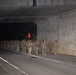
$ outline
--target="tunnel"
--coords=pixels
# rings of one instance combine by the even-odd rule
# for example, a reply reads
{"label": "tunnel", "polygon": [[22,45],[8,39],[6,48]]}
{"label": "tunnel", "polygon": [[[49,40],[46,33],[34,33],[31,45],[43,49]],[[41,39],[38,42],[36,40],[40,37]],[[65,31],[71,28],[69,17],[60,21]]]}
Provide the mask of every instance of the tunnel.
{"label": "tunnel", "polygon": [[[0,30],[0,39],[3,40],[20,40],[24,39],[29,40],[29,39],[34,40],[42,40],[47,39],[45,40],[50,40],[54,41],[57,40],[59,41],[58,45],[59,45],[58,53],[61,54],[73,55],[76,56],[76,41],[75,43],[76,39],[76,1],[74,0],[25,0],[23,1],[19,0],[15,1],[9,0],[11,1],[6,0],[8,1],[1,1],[0,4],[1,8],[0,6],[0,25],[3,25],[0,28],[1,32]],[[12,4],[9,3],[12,2]],[[6,23],[9,22],[11,23]],[[8,3],[8,7],[7,5]],[[6,6],[3,6],[4,5]]]}
{"label": "tunnel", "polygon": [[0,75],[76,75],[76,0],[0,0]]}
{"label": "tunnel", "polygon": [[[25,23],[21,22],[23,23],[0,23],[0,27],[1,25],[0,30],[0,40],[20,40],[24,39],[29,40],[36,40],[37,38],[37,25],[33,22],[23,22]],[[30,33],[30,37],[29,35]]]}

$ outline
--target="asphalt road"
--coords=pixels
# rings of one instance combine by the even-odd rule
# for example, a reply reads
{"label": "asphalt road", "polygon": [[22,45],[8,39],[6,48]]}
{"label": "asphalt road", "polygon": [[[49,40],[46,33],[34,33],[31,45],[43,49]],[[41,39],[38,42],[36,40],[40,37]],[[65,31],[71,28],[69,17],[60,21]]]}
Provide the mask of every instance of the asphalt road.
{"label": "asphalt road", "polygon": [[54,56],[56,55],[41,56],[36,56],[25,54],[18,53],[14,52],[8,50],[0,49],[0,57],[6,60],[15,66],[11,66],[16,68],[17,67],[19,71],[27,73],[27,75],[76,75],[76,57],[70,56],[58,55]]}

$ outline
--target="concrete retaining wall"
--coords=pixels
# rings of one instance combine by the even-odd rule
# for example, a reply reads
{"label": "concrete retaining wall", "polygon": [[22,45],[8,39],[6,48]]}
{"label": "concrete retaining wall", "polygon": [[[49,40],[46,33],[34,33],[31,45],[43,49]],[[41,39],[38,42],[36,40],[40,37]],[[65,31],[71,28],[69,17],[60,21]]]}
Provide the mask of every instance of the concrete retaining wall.
{"label": "concrete retaining wall", "polygon": [[12,7],[15,6],[13,7],[20,6],[32,6],[33,4],[33,0],[1,0],[0,3],[0,7]]}
{"label": "concrete retaining wall", "polygon": [[76,3],[76,0],[37,0],[37,5],[40,5],[38,6],[43,5],[58,5],[65,4],[69,4]]}
{"label": "concrete retaining wall", "polygon": [[[1,0],[0,3],[0,7],[10,7],[23,6],[32,6],[33,4],[33,0]],[[72,4],[76,3],[76,0],[36,0],[36,2],[37,6],[48,5],[56,5],[67,4],[71,4],[74,3]]]}
{"label": "concrete retaining wall", "polygon": [[58,53],[62,54],[75,55],[76,57],[76,10],[71,10],[73,11],[69,11],[56,16],[50,17],[43,20],[40,20],[36,21],[37,25],[37,39],[39,40],[44,39],[53,40],[51,41],[55,40],[58,40],[59,42],[59,48]]}

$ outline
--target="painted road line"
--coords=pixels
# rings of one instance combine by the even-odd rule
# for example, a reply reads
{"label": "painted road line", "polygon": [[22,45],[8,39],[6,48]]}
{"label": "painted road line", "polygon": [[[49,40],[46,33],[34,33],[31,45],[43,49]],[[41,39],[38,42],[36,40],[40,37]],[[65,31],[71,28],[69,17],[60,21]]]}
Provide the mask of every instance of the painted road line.
{"label": "painted road line", "polygon": [[46,60],[52,61],[58,63],[63,63],[63,62],[56,60],[45,58],[40,56],[29,54],[25,54],[33,57],[35,57],[40,58]]}
{"label": "painted road line", "polygon": [[60,61],[47,58],[35,55],[30,54],[32,55],[27,54],[26,55],[38,58],[50,61],[63,64],[63,63],[68,65],[76,67],[76,65],[74,64],[67,63]]}
{"label": "painted road line", "polygon": [[30,75],[28,73],[20,69],[16,66],[4,59],[5,58],[0,57],[0,59],[12,66],[14,68],[18,70],[22,73],[26,75]]}
{"label": "painted road line", "polygon": [[[71,66],[75,66],[76,67],[76,65],[75,64],[70,64],[70,63],[69,64],[68,63],[62,62],[63,61],[53,60],[53,59],[49,59],[49,58],[41,57],[41,56],[33,55],[33,54],[27,54],[27,53],[17,52],[17,51],[14,51],[15,52],[17,53],[25,54],[29,56],[36,57],[36,58],[44,59],[44,60],[52,61],[52,62],[56,62],[56,63],[64,63],[64,64],[67,64]],[[10,51],[13,51],[13,50],[10,50]],[[9,50],[9,49],[8,49]]]}

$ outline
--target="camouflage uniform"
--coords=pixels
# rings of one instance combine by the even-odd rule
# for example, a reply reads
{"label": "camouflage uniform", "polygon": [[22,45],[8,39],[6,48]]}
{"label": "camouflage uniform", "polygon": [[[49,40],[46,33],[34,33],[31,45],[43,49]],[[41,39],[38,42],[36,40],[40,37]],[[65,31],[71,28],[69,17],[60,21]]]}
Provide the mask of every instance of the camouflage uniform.
{"label": "camouflage uniform", "polygon": [[36,54],[38,54],[39,49],[38,45],[39,47],[39,43],[37,39],[36,41],[36,45],[35,43],[36,47]]}
{"label": "camouflage uniform", "polygon": [[42,54],[45,55],[46,55],[47,47],[46,40],[42,40],[44,41],[41,43],[42,50]]}
{"label": "camouflage uniform", "polygon": [[12,50],[14,50],[14,44],[15,44],[13,40],[12,42]]}
{"label": "camouflage uniform", "polygon": [[16,50],[16,41],[14,41],[13,46],[13,50]]}
{"label": "camouflage uniform", "polygon": [[18,40],[16,44],[17,46],[16,50],[19,52],[20,52],[20,42]]}
{"label": "camouflage uniform", "polygon": [[26,40],[24,38],[21,42],[20,46],[21,48],[21,52],[26,52]]}
{"label": "camouflage uniform", "polygon": [[8,41],[10,42],[10,48],[12,51],[12,41]]}
{"label": "camouflage uniform", "polygon": [[12,41],[11,44],[11,48],[13,51],[13,42],[15,41]]}
{"label": "camouflage uniform", "polygon": [[52,41],[50,40],[47,45],[48,49],[48,54],[51,54],[52,52]]}
{"label": "camouflage uniform", "polygon": [[28,54],[31,54],[32,52],[32,46],[33,44],[30,39],[28,42],[27,40],[27,44]]}
{"label": "camouflage uniform", "polygon": [[38,41],[35,41],[33,44],[33,50],[35,54],[38,54]]}
{"label": "camouflage uniform", "polygon": [[57,55],[58,49],[59,48],[58,41],[56,39],[53,43],[52,48],[52,52],[56,55]]}
{"label": "camouflage uniform", "polygon": [[42,41],[37,41],[39,42],[38,49],[39,49],[38,52],[39,53],[41,54],[42,52]]}
{"label": "camouflage uniform", "polygon": [[8,45],[7,49],[10,49],[10,43],[8,41]]}

